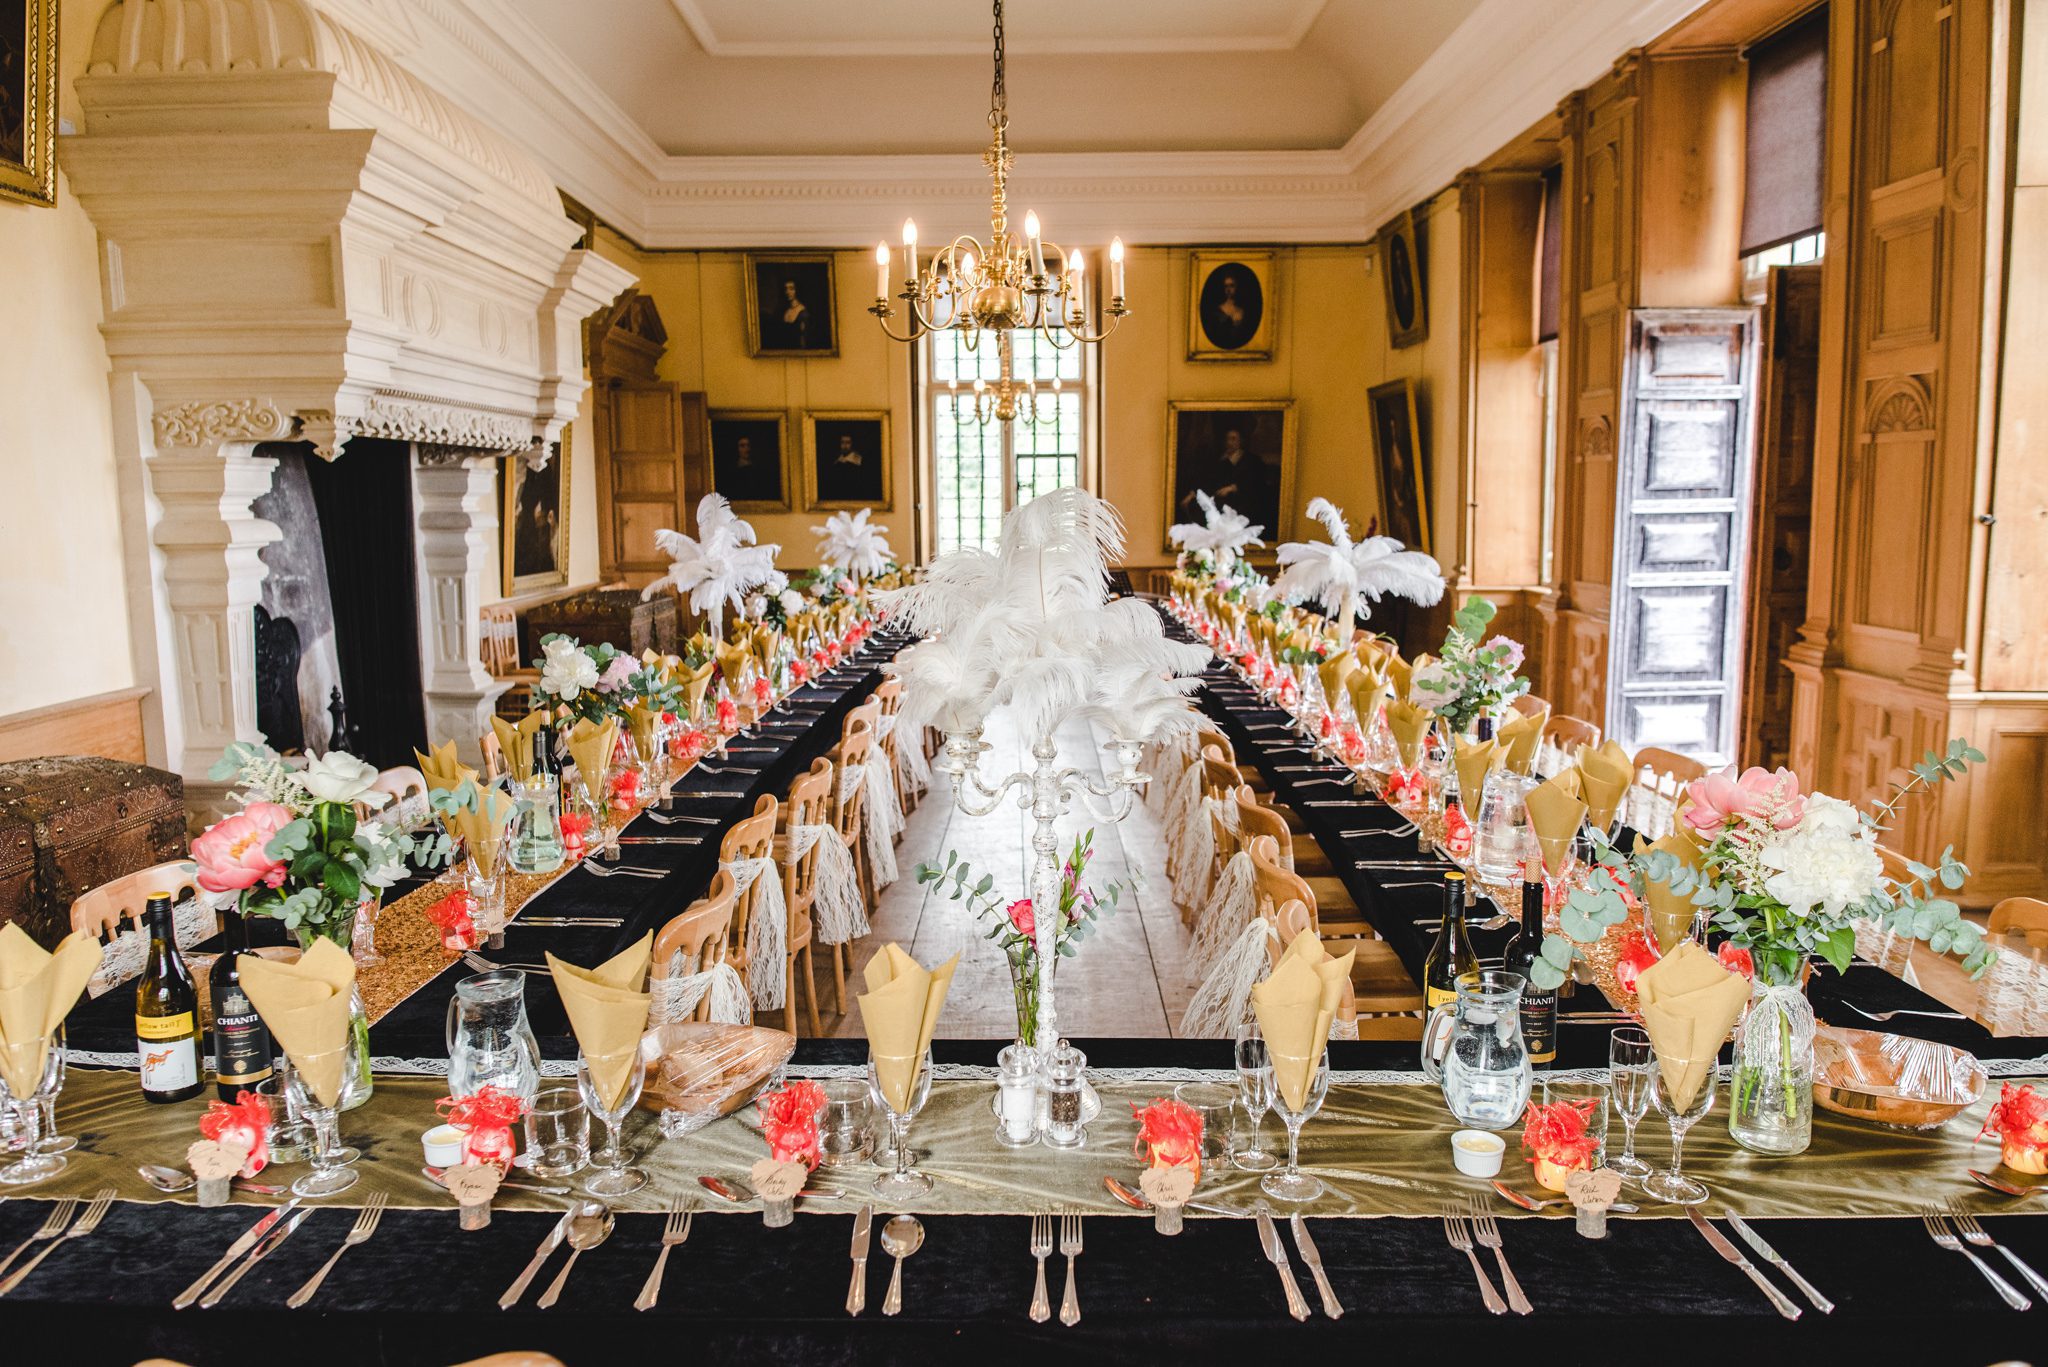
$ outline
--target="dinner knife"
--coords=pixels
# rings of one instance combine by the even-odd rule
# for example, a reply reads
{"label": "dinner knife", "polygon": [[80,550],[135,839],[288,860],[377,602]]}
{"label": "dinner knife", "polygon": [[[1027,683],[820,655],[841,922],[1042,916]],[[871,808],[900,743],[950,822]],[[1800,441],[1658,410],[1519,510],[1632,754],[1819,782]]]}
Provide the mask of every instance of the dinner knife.
{"label": "dinner knife", "polygon": [[499,1299],[498,1304],[501,1309],[509,1309],[518,1302],[549,1256],[562,1242],[579,1205],[572,1203],[537,1248],[533,1258],[522,1273]]}
{"label": "dinner knife", "polygon": [[1290,1224],[1299,1253],[1311,1272],[1319,1292],[1325,1316],[1333,1319],[1340,1318],[1344,1313],[1344,1308],[1338,1300],[1326,1276],[1318,1249],[1312,1238],[1300,1213],[1295,1211],[1290,1217]]}
{"label": "dinner knife", "polygon": [[620,836],[617,843],[624,845],[681,845],[694,846],[702,843],[703,837],[699,836]]}
{"label": "dinner knife", "polygon": [[233,1242],[219,1260],[188,1287],[172,1302],[174,1309],[186,1309],[197,1300],[211,1282],[253,1247],[258,1240],[302,1203],[302,1198],[295,1197],[269,1211]]}
{"label": "dinner knife", "polygon": [[1293,1275],[1290,1263],[1266,1202],[1262,1200],[1254,1207],[1261,1243],[1266,1256],[1275,1267],[1280,1277],[1287,1300],[1289,1312],[1297,1321],[1306,1321],[1310,1316],[1310,1309]]}
{"label": "dinner knife", "polygon": [[200,1308],[213,1308],[230,1292],[243,1276],[284,1242],[312,1212],[308,1210],[301,1210],[287,1222],[264,1239],[248,1258],[221,1280],[198,1301]]}
{"label": "dinner knife", "polygon": [[1756,1231],[1738,1215],[1728,1210],[1724,1216],[1728,1223],[1750,1248],[1785,1274],[1801,1291],[1816,1309],[1825,1314],[1833,1314],[1835,1304],[1815,1288]]}
{"label": "dinner knife", "polygon": [[[757,1192],[747,1183],[738,1179],[726,1179],[711,1175],[699,1175],[697,1181],[703,1188],[719,1198],[736,1204],[740,1204],[758,1199]],[[842,1199],[841,1193],[820,1189],[805,1189],[798,1192],[795,1199]]]}
{"label": "dinner knife", "polygon": [[856,1214],[851,1243],[852,1274],[846,1304],[847,1313],[851,1316],[859,1316],[865,1308],[866,1294],[866,1267],[870,1246],[872,1206],[864,1204]]}
{"label": "dinner knife", "polygon": [[1707,1241],[1725,1260],[1739,1267],[1768,1298],[1781,1316],[1790,1320],[1801,1318],[1802,1310],[1780,1291],[1731,1243],[1696,1209],[1687,1208],[1686,1215]]}
{"label": "dinner knife", "polygon": [[684,799],[740,799],[746,796],[745,792],[726,790],[701,790],[699,791],[679,791],[672,793],[674,797]]}

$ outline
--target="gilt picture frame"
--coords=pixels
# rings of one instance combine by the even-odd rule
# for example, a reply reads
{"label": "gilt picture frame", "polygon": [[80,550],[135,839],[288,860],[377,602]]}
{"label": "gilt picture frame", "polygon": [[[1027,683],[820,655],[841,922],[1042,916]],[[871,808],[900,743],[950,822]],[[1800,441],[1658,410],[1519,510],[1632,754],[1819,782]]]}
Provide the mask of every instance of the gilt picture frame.
{"label": "gilt picture frame", "polygon": [[1395,350],[1418,344],[1428,339],[1426,264],[1420,239],[1425,224],[1422,215],[1407,209],[1381,228],[1376,238],[1390,344]]}
{"label": "gilt picture frame", "polygon": [[1187,358],[1191,361],[1271,361],[1278,303],[1274,288],[1274,253],[1269,250],[1198,250],[1190,253],[1189,309]]}
{"label": "gilt picture frame", "polygon": [[743,259],[745,314],[749,355],[758,358],[814,359],[838,356],[834,254],[827,252],[749,253]]}
{"label": "gilt picture frame", "polygon": [[804,467],[804,511],[853,511],[866,508],[879,512],[893,512],[891,480],[892,452],[889,435],[889,410],[814,410],[803,413]]}
{"label": "gilt picture frame", "polygon": [[1427,454],[1421,444],[1416,388],[1413,380],[1402,378],[1371,387],[1367,396],[1380,494],[1378,533],[1398,539],[1409,549],[1433,553],[1428,503]]}
{"label": "gilt picture frame", "polygon": [[48,207],[56,204],[55,156],[58,88],[57,80],[58,0],[0,0],[0,196]]}
{"label": "gilt picture frame", "polygon": [[1263,528],[1260,538],[1270,549],[1288,534],[1291,525],[1296,468],[1294,407],[1292,399],[1182,400],[1168,403],[1165,518],[1161,531],[1163,551],[1174,549],[1165,532],[1174,523],[1202,520],[1195,493],[1203,490]]}
{"label": "gilt picture frame", "polygon": [[567,585],[569,573],[570,535],[571,445],[569,428],[563,428],[556,453],[543,469],[534,470],[519,456],[508,457],[503,466],[501,532],[501,592],[505,597]]}
{"label": "gilt picture frame", "polygon": [[791,512],[794,504],[794,467],[787,412],[773,409],[711,409],[708,414],[711,488],[726,497],[735,511],[744,514]]}

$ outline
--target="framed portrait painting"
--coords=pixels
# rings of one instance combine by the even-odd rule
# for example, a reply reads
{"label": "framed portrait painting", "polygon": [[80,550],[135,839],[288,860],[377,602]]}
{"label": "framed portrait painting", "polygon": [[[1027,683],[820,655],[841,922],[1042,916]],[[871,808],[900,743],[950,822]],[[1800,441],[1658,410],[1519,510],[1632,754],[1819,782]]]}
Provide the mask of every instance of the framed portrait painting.
{"label": "framed portrait painting", "polygon": [[1412,380],[1400,379],[1373,387],[1367,392],[1381,496],[1379,533],[1401,540],[1407,548],[1432,553],[1427,496],[1426,454],[1421,447],[1415,390]]}
{"label": "framed portrait painting", "polygon": [[1423,226],[1422,218],[1412,210],[1401,213],[1382,228],[1377,238],[1390,343],[1395,348],[1404,348],[1425,341],[1428,334],[1425,263],[1421,254],[1420,237]]}
{"label": "framed portrait painting", "polygon": [[863,411],[811,411],[804,414],[804,487],[806,512],[869,509],[891,511],[890,453],[887,410]]}
{"label": "framed portrait painting", "polygon": [[1276,301],[1272,286],[1274,257],[1271,251],[1193,251],[1191,261],[1188,356],[1189,360],[1271,360]]}
{"label": "framed portrait painting", "polygon": [[[1168,403],[1167,524],[1202,520],[1195,494],[1202,490],[1264,529],[1260,537],[1271,547],[1283,536],[1282,511],[1292,505],[1295,455],[1291,400],[1249,400],[1245,401],[1176,401]],[[1162,547],[1172,550],[1162,526]]]}
{"label": "framed portrait painting", "polygon": [[738,513],[775,513],[792,511],[787,416],[782,410],[713,410],[709,414],[712,489],[726,497]]}
{"label": "framed portrait painting", "polygon": [[502,594],[508,596],[567,584],[569,569],[569,504],[571,447],[569,429],[564,428],[556,455],[538,471],[516,456],[504,464],[501,563]]}
{"label": "framed portrait painting", "polygon": [[0,195],[48,206],[56,203],[55,142],[57,107],[57,40],[58,0],[0,0]]}
{"label": "framed portrait painting", "polygon": [[816,358],[837,356],[836,303],[833,254],[826,252],[772,254],[747,253],[744,259],[747,307],[746,318],[750,356],[773,358]]}

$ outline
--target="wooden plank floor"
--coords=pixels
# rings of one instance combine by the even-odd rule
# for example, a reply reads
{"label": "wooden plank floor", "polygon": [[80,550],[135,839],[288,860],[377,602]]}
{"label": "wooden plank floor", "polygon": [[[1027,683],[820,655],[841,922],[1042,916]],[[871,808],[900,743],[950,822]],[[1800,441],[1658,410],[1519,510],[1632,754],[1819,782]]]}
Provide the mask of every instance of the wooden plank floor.
{"label": "wooden plank floor", "polygon": [[[912,816],[896,852],[903,877],[883,893],[871,936],[853,946],[854,972],[848,979],[848,1013],[836,1012],[828,952],[817,946],[816,975],[825,1034],[841,1037],[862,1036],[855,996],[859,969],[884,945],[894,940],[929,967],[958,952],[961,957],[940,1025],[940,1035],[952,1038],[1011,1038],[1017,1031],[1006,959],[965,905],[916,882],[911,871],[923,859],[942,863],[949,848],[994,877],[1006,900],[1025,895],[1031,820],[1013,799],[983,818],[967,817],[951,800],[950,781],[941,775]],[[1098,890],[1112,880],[1138,881],[1126,890],[1118,910],[1058,973],[1061,1029],[1067,1034],[1170,1038],[1196,985],[1187,980],[1183,961],[1189,938],[1168,890],[1161,827],[1152,809],[1139,803],[1123,823],[1098,822],[1077,808],[1058,825],[1063,856],[1075,835],[1093,825],[1096,832],[1088,882]],[[985,739],[995,747],[984,758],[983,775],[994,779],[1031,763],[1025,746],[1005,718],[991,720]],[[1061,762],[1099,774],[1101,747],[1089,727],[1076,722],[1060,733]],[[780,1012],[759,1017],[762,1024],[782,1025]]]}

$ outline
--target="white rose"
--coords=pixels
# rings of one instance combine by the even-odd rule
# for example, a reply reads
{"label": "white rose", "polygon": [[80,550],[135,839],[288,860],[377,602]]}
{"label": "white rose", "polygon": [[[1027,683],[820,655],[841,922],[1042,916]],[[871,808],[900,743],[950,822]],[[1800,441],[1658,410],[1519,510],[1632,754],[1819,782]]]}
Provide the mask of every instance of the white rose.
{"label": "white rose", "polygon": [[596,662],[574,642],[566,638],[557,638],[546,643],[540,685],[543,690],[564,700],[572,699],[582,690],[595,688],[599,677]]}
{"label": "white rose", "polygon": [[791,589],[784,589],[778,596],[778,600],[785,614],[792,614],[804,611],[805,601],[801,594]]}
{"label": "white rose", "polygon": [[765,614],[767,603],[765,595],[756,594],[749,597],[746,604],[746,615],[757,620]]}
{"label": "white rose", "polygon": [[[369,793],[380,771],[357,758],[342,751],[332,751],[312,762],[299,776],[302,784],[315,799],[328,802],[351,803]],[[378,806],[389,795],[379,794]]]}

